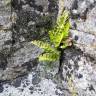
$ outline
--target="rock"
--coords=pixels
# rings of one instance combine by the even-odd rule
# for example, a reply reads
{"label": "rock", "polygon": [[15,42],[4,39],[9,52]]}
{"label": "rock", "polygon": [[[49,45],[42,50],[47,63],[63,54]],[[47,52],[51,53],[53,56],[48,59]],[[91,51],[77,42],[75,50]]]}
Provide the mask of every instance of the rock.
{"label": "rock", "polygon": [[64,0],[64,7],[69,10],[72,9],[76,9],[77,7],[77,2],[79,1],[75,0]]}
{"label": "rock", "polygon": [[[54,77],[56,74],[56,70],[58,70],[58,63],[55,63],[49,66],[47,64],[43,63],[39,64],[38,64],[37,68],[31,72],[30,71],[28,75],[26,75],[25,79],[22,75],[22,77],[19,77],[12,81],[11,84],[5,83],[7,84],[3,84],[4,88],[4,93],[3,91],[0,95],[3,96],[3,94],[8,94],[15,95],[19,94],[18,95],[22,94],[21,96],[25,95],[25,96],[29,95],[28,96],[34,95],[32,96],[41,96],[39,95],[44,96],[44,95],[47,96],[53,95],[56,96],[60,95],[62,96],[66,95],[67,96],[71,96],[71,95],[68,90],[66,86],[64,86],[66,85],[63,80],[63,82],[56,81],[60,83],[57,84],[54,80],[55,79]],[[46,77],[48,76],[51,75],[53,76],[50,78]],[[63,86],[63,87],[60,85],[65,85]],[[50,75],[47,75],[48,74]],[[57,78],[56,79],[57,81]]]}
{"label": "rock", "polygon": [[92,34],[96,36],[96,26],[95,28],[96,24],[96,20],[95,22],[96,15],[96,11],[95,13],[96,7],[93,8],[93,9],[88,12],[86,19],[86,21],[84,22],[81,21],[77,23],[77,30],[79,30]]}
{"label": "rock", "polygon": [[[96,20],[95,22],[96,15],[96,11],[95,13],[96,7],[96,1],[94,0],[73,0],[69,3],[69,1],[68,0],[64,0],[67,2],[65,2],[65,6],[69,11],[70,9],[71,17],[70,19],[71,23],[71,27],[72,31],[71,29],[70,32],[72,35],[73,36],[75,34],[79,35],[78,36],[78,40],[74,40],[76,39],[72,37],[74,41],[78,44],[75,45],[80,48],[86,53],[90,55],[95,58],[96,52],[95,53],[96,49],[96,39],[95,41],[96,35]],[[69,4],[69,5],[68,7],[67,4]],[[81,38],[83,39],[80,39]]]}
{"label": "rock", "polygon": [[[22,96],[72,96],[73,92],[71,89],[74,87],[75,91],[78,96],[95,96],[96,92],[96,83],[95,85],[96,79],[96,44],[96,23],[95,19],[96,17],[96,11],[95,13],[96,7],[96,0],[63,0],[65,1],[59,0],[60,1],[52,0],[12,0],[11,4],[13,5],[11,7],[10,4],[6,5],[6,0],[1,0],[0,3],[0,96],[8,96],[12,95],[17,96],[17,95]],[[59,61],[53,62],[52,63],[46,62],[38,62],[38,61],[37,57],[44,51],[29,43],[33,40],[46,40],[42,38],[48,38],[47,30],[49,30],[55,23],[57,18],[61,13],[63,9],[63,8],[68,9],[70,12],[70,16],[71,26],[70,33],[73,40],[73,45],[64,50],[63,61],[61,67],[62,70],[58,73],[59,67],[60,69]],[[72,81],[73,86],[69,85],[68,78],[71,78],[72,75],[72,77],[73,83]]]}
{"label": "rock", "polygon": [[[14,0],[12,2],[12,6],[6,4],[7,1],[0,1],[0,19],[2,24],[0,28],[0,56],[2,56],[0,62],[0,80],[12,80],[17,77],[24,74],[28,73],[28,71],[32,70],[33,67],[37,66],[38,62],[36,60],[37,57],[42,51],[35,46],[30,43],[32,40],[37,39],[42,39],[42,35],[44,38],[44,34],[46,37],[46,29],[47,29],[53,25],[56,20],[57,12],[58,12],[57,8],[58,6],[56,2],[57,1],[54,1],[42,0],[42,2],[37,0],[33,1],[22,0],[18,1]],[[11,27],[12,29],[12,30],[10,29]],[[12,7],[12,11],[11,9]]]}
{"label": "rock", "polygon": [[2,85],[0,83],[0,93],[2,93],[4,89]]}
{"label": "rock", "polygon": [[[95,60],[96,56],[96,37],[94,35],[86,33],[87,32],[83,32],[75,30],[70,30],[71,36],[73,39],[74,41],[75,39],[75,44],[74,45],[81,49],[84,53],[89,54],[89,56],[94,58]],[[76,39],[77,39],[77,40],[76,41]]]}
{"label": "rock", "polygon": [[[94,34],[96,37],[96,29],[95,28],[96,24],[95,17],[96,19],[96,14],[95,9],[96,11],[96,7],[95,4],[96,6],[96,1],[94,0],[82,0],[84,1],[80,0],[74,0],[70,1],[70,4],[68,0],[65,0],[65,4],[64,4],[66,8],[70,10],[71,14],[71,21],[74,22],[73,25],[74,26],[74,24],[75,22],[76,29],[77,30],[85,32],[92,34]],[[74,30],[75,27],[72,27]]]}
{"label": "rock", "polygon": [[6,69],[7,65],[7,60],[5,56],[3,55],[5,54],[0,54],[0,69],[4,69],[2,70]]}
{"label": "rock", "polygon": [[[94,86],[94,85],[96,81],[95,79],[93,80],[91,79],[95,77],[96,73],[96,71],[95,73],[96,69],[94,69],[95,65],[94,65],[96,62],[96,60],[94,60],[85,55],[84,55],[83,51],[82,51],[79,49],[74,47],[72,48],[66,49],[64,53],[65,54],[64,57],[65,57],[63,63],[63,68],[62,66],[63,70],[63,75],[66,80],[66,76],[68,77],[69,75],[69,78],[72,74],[73,78],[73,82],[75,89],[78,94],[78,96],[84,96],[82,95],[89,96],[87,95],[94,96],[95,96],[96,92],[95,94],[96,86]],[[91,85],[92,89],[93,90],[89,90]],[[86,90],[87,92],[84,91]]]}
{"label": "rock", "polygon": [[[11,42],[10,41],[11,41],[12,32],[11,31],[8,31],[7,32],[3,30],[0,31],[0,51],[2,51],[2,50],[6,50],[6,51],[9,50],[10,52]],[[3,46],[5,46],[3,47]],[[8,49],[6,50],[6,49]],[[7,53],[7,52],[6,53]]]}
{"label": "rock", "polygon": [[[23,37],[26,41],[31,41],[31,40],[36,38],[39,39],[43,36],[47,34],[45,34],[46,32],[45,28],[49,28],[53,20],[53,22],[55,22],[57,14],[57,5],[56,1],[52,0],[53,1],[43,0],[39,1],[37,0],[33,1],[35,2],[31,1],[25,1],[15,2],[15,0],[12,3],[13,7],[13,11],[16,12],[18,19],[17,17],[16,24],[14,24],[13,38],[14,40],[18,39],[16,40],[19,40],[22,35]],[[20,7],[20,12],[18,8]],[[43,2],[41,4],[41,1]],[[16,41],[14,41],[16,42],[18,42]]]}

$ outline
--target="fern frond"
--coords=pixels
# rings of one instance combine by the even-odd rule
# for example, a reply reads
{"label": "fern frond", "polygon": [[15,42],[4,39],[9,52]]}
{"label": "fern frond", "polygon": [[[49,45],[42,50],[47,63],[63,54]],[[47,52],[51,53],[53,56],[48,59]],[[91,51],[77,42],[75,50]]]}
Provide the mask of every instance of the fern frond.
{"label": "fern frond", "polygon": [[53,29],[49,31],[49,35],[51,42],[56,46],[54,47],[58,47],[60,44],[63,38],[65,38],[69,36],[69,30],[70,26],[68,12],[67,14],[64,10],[64,12],[60,18],[58,19],[57,24]]}
{"label": "fern frond", "polygon": [[39,61],[51,61],[49,62],[54,61],[55,61],[59,59],[59,54],[53,53],[45,53],[39,56]]}
{"label": "fern frond", "polygon": [[48,52],[53,51],[56,53],[57,51],[54,47],[53,49],[49,43],[37,40],[33,40],[35,41],[31,41],[31,43],[37,46],[42,49],[44,49],[44,51],[50,51]]}
{"label": "fern frond", "polygon": [[41,48],[45,50],[51,50],[51,48],[50,43],[49,45],[46,41],[46,43],[42,41],[36,40],[32,41],[31,42],[31,43],[39,47],[40,48]]}
{"label": "fern frond", "polygon": [[59,25],[59,26],[66,23],[66,20],[70,19],[69,18],[69,12],[66,10],[65,10],[60,17],[57,18],[57,25]]}
{"label": "fern frond", "polygon": [[[42,49],[44,49],[44,53],[43,54],[39,56],[39,61],[55,61],[59,59],[60,55],[60,50],[58,50],[58,48],[62,48],[63,49],[67,47],[68,45],[69,47],[70,42],[68,41],[67,43],[66,40],[69,35],[70,22],[69,21],[69,15],[67,11],[64,11],[62,15],[58,18],[57,23],[55,27],[49,31],[50,42],[48,43],[49,42],[45,42],[37,40],[32,41],[31,43],[37,46]],[[53,45],[55,46],[52,46]]]}
{"label": "fern frond", "polygon": [[63,30],[63,38],[61,39],[63,39],[69,36],[70,23],[69,19],[68,19],[65,24]]}

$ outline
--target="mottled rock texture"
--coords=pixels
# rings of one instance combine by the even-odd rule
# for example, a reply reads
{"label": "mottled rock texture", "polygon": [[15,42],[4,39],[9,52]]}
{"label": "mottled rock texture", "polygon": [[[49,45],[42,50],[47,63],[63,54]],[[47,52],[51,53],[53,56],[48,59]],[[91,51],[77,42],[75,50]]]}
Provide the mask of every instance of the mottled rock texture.
{"label": "mottled rock texture", "polygon": [[[12,0],[12,2],[8,4],[5,3],[9,0],[0,0],[0,96],[55,96],[72,96],[71,86],[69,88],[67,78],[71,76],[73,77],[73,83],[77,96],[96,96],[96,19],[96,0]],[[70,11],[70,23],[71,21],[70,35],[73,39],[73,45],[65,50],[64,49],[63,63],[61,66],[61,70],[59,74],[57,74],[60,66],[59,61],[52,63],[39,62],[36,57],[43,51],[30,43],[33,40],[38,40],[47,38],[48,34],[48,29],[49,29],[54,25],[57,18],[60,14],[62,12],[63,8],[64,8]]]}
{"label": "mottled rock texture", "polygon": [[[0,58],[1,56],[0,65],[1,72],[0,76],[0,80],[9,80],[15,78],[19,75],[28,71],[27,68],[29,64],[30,66],[30,67],[34,65],[35,66],[33,63],[36,58],[41,52],[38,48],[30,43],[32,40],[37,39],[42,39],[42,37],[47,36],[47,32],[46,29],[48,29],[55,23],[58,11],[58,7],[57,2],[53,0],[53,1],[44,0],[40,1],[36,0],[12,0],[11,4],[7,5],[6,4],[7,1],[0,1],[0,15],[1,19],[0,23],[3,25],[1,25],[0,34]],[[6,26],[10,24],[9,29]],[[8,11],[10,12],[5,12]]]}

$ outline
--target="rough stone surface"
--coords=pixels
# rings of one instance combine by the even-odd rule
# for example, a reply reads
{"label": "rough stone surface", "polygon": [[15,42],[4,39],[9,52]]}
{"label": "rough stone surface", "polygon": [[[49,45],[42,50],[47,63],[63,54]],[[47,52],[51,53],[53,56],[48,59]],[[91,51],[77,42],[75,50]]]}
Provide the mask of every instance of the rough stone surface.
{"label": "rough stone surface", "polygon": [[89,58],[91,57],[83,53],[84,52],[79,49],[75,47],[72,48],[70,48],[66,50],[64,54],[66,55],[64,56],[65,58],[63,62],[64,62],[63,69],[63,75],[65,79],[66,77],[64,76],[69,76],[70,78],[70,75],[73,75],[73,83],[75,87],[75,91],[76,91],[78,95],[76,96],[95,96],[96,92],[95,89],[96,91],[96,83],[95,85],[96,79],[95,77],[96,73],[96,65],[93,64],[96,64],[96,60],[93,59],[95,58]]}
{"label": "rough stone surface", "polygon": [[[76,96],[96,96],[96,19],[96,0],[58,0],[60,1],[54,0],[12,0],[12,3],[7,4],[6,2],[11,0],[0,0],[0,96],[72,96],[73,92],[71,86],[69,86],[68,81],[68,77],[72,76],[72,83],[74,87],[76,94]],[[42,39],[46,37],[47,39],[47,30],[45,29],[48,29],[55,24],[56,18],[59,16],[63,9],[63,7],[71,12],[70,13],[71,28],[70,31],[71,36],[73,39],[74,45],[66,49],[64,52],[63,62],[62,67],[62,71],[58,74],[59,65],[59,61],[52,63],[38,62],[37,58],[40,53],[44,50],[42,50],[31,44],[30,41],[34,40],[34,39],[38,40]]]}

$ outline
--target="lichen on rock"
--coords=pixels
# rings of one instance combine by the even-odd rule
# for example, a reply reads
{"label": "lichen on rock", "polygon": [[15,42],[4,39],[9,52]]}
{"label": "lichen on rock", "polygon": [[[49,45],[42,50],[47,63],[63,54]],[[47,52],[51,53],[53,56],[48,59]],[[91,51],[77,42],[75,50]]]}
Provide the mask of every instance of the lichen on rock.
{"label": "lichen on rock", "polygon": [[[96,0],[41,0],[12,0],[11,4],[7,5],[3,2],[7,0],[1,0],[0,3],[0,96],[11,96],[9,95],[15,96],[19,95],[20,96],[72,96],[72,93],[70,92],[66,78],[67,77],[71,75],[74,76],[73,82],[75,89],[76,87],[77,96],[95,96],[96,94],[96,60],[96,19],[95,21],[96,15]],[[70,11],[70,21],[71,23],[70,34],[73,39],[73,46],[66,49],[63,54],[64,54],[63,59],[62,70],[60,74],[58,76],[58,67],[60,67],[58,61],[53,63],[48,64],[43,62],[38,62],[37,57],[43,52],[39,48],[31,44],[30,41],[35,40],[33,39],[39,40],[44,38],[44,41],[47,37],[47,29],[48,29],[54,25],[58,16],[59,16],[63,9],[63,6],[65,10],[66,9]]]}

